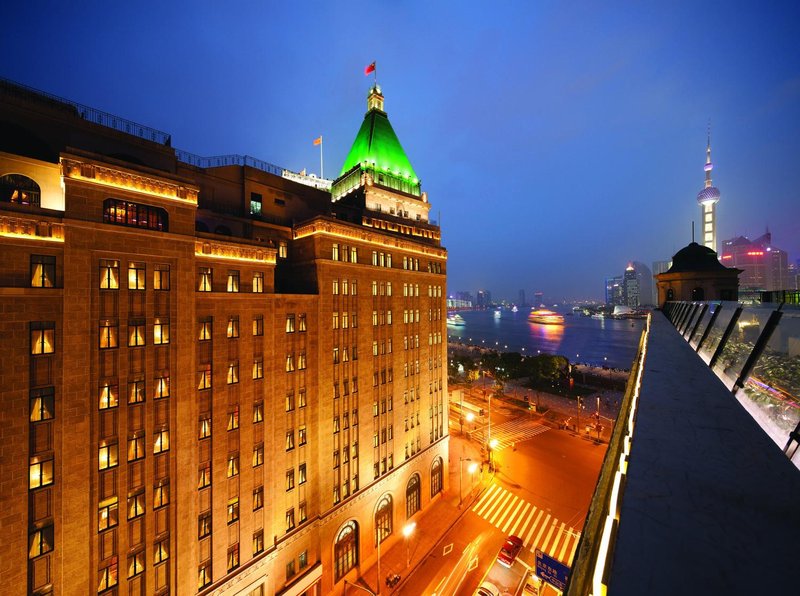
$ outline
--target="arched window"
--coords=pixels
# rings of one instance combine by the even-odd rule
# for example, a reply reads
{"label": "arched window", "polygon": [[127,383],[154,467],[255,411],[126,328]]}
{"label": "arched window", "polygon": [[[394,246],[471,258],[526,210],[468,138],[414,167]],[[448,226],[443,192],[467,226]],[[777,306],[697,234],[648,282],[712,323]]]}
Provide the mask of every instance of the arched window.
{"label": "arched window", "polygon": [[103,219],[105,223],[146,229],[158,231],[168,231],[168,215],[165,209],[123,200],[110,198],[104,201]]}
{"label": "arched window", "polygon": [[406,518],[409,519],[421,508],[420,489],[420,478],[418,474],[415,474],[409,479],[406,490]]}
{"label": "arched window", "polygon": [[35,181],[28,177],[20,174],[6,174],[0,178],[0,201],[8,202],[23,205],[27,205],[39,207],[41,194],[40,187]]}
{"label": "arched window", "polygon": [[695,287],[692,291],[692,298],[690,298],[694,301],[701,301],[705,299],[704,296],[704,289],[701,287]]}
{"label": "arched window", "polygon": [[377,541],[383,542],[392,532],[392,500],[391,495],[387,494],[379,500],[375,513],[375,543],[377,546]]}
{"label": "arched window", "polygon": [[343,578],[347,572],[358,565],[358,526],[354,519],[345,523],[338,532],[334,546],[335,581],[337,582]]}
{"label": "arched window", "polygon": [[443,467],[441,458],[437,456],[433,461],[431,468],[431,498],[443,490]]}

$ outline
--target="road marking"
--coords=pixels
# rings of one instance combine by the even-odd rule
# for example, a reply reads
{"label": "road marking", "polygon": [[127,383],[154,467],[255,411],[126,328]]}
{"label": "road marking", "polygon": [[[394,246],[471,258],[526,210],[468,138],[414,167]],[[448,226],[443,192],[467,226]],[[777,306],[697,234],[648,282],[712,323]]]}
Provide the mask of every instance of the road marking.
{"label": "road marking", "polygon": [[561,531],[565,536],[565,539],[561,550],[558,557],[557,557],[559,561],[563,561],[567,551],[567,547],[570,543],[572,537],[571,533],[565,531],[565,524],[562,522]]}
{"label": "road marking", "polygon": [[449,554],[453,549],[453,543],[451,543],[449,544],[444,546],[443,551],[443,556],[445,556]]}
{"label": "road marking", "polygon": [[[480,515],[482,514],[482,505],[484,506],[490,496],[495,490],[499,488],[497,485],[491,485],[488,490],[484,494],[479,501],[473,508],[473,510]],[[481,506],[481,512],[476,510]]]}
{"label": "road marking", "polygon": [[550,528],[540,548],[544,552],[549,553],[547,546],[553,533],[555,529],[558,521],[554,518],[552,523],[550,524]]}
{"label": "road marking", "polygon": [[552,515],[548,514],[543,523],[531,547],[531,550],[534,551],[538,543],[539,545],[539,540],[547,526],[549,520],[550,520],[551,516]]}
{"label": "road marking", "polygon": [[[511,497],[512,493],[506,491],[506,494],[496,501],[496,505],[487,512],[487,516],[492,515],[491,519],[487,520],[493,525],[495,525],[494,521],[497,515],[502,512],[503,508],[505,504]],[[491,513],[494,511],[494,514]]]}
{"label": "road marking", "polygon": [[526,545],[530,543],[534,532],[539,523],[539,521],[543,515],[544,511],[540,509],[538,514],[530,529],[528,535],[525,540]]}
{"label": "road marking", "polygon": [[536,505],[532,505],[532,507],[527,517],[519,529],[519,536],[522,537],[525,533],[528,526],[533,520],[535,516],[537,509]]}
{"label": "road marking", "polygon": [[[507,524],[514,517],[509,517],[509,515],[513,515],[512,511],[516,502],[519,501],[519,503],[517,506],[517,510],[522,503],[518,496],[514,495],[513,499],[505,510],[504,516],[502,514],[495,525],[500,529],[505,519]],[[505,528],[502,528],[502,531],[505,532]]]}
{"label": "road marking", "polygon": [[581,533],[579,532],[576,536],[571,550],[568,562],[570,566],[575,556],[579,541],[580,541]]}
{"label": "road marking", "polygon": [[478,567],[479,561],[477,556],[474,557],[474,558],[470,560],[467,570],[468,572],[472,571]]}
{"label": "road marking", "polygon": [[528,510],[531,506],[531,504],[525,501],[525,506],[518,516],[516,518],[516,522],[511,529],[509,533],[513,535],[522,520],[527,518],[525,516]]}

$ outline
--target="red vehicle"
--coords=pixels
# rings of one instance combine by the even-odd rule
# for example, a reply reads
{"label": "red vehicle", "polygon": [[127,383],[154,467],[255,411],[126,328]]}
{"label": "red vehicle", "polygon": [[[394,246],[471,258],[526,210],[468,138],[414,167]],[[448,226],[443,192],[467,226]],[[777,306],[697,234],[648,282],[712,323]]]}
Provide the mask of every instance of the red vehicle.
{"label": "red vehicle", "polygon": [[522,541],[518,536],[510,535],[506,540],[498,555],[497,560],[500,564],[511,569],[523,545]]}

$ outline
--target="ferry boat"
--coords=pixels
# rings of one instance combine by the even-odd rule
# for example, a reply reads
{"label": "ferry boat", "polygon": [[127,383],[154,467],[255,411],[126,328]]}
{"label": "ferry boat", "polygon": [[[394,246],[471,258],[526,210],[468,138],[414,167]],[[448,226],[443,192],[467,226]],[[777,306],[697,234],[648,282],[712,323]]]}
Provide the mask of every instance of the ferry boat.
{"label": "ferry boat", "polygon": [[529,314],[528,321],[532,323],[545,324],[560,325],[564,324],[564,319],[563,315],[547,309],[540,309],[533,311]]}
{"label": "ferry boat", "polygon": [[499,307],[494,310],[494,317],[496,318],[500,318],[502,313],[502,309]]}
{"label": "ferry boat", "polygon": [[447,325],[454,326],[463,326],[466,324],[464,319],[458,313],[447,314],[447,319],[446,321]]}

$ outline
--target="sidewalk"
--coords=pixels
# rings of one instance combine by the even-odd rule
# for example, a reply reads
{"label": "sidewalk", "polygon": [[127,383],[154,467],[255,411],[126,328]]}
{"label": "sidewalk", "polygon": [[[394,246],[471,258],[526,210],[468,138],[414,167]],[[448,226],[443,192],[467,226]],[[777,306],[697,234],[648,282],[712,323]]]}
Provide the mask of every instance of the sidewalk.
{"label": "sidewalk", "polygon": [[[481,462],[479,445],[460,436],[457,426],[450,429],[449,472],[449,486],[428,509],[414,519],[417,525],[414,533],[409,540],[407,549],[405,540],[402,536],[402,524],[396,521],[394,531],[399,538],[393,545],[382,550],[380,566],[382,577],[378,577],[377,561],[365,571],[356,583],[361,587],[377,593],[378,581],[381,586],[381,594],[400,594],[407,579],[437,545],[449,529],[453,527],[461,516],[478,497],[491,477],[485,465],[483,473],[476,473],[474,489],[470,499],[469,490],[470,481],[466,463],[461,464],[458,457],[469,458],[475,462]],[[459,507],[459,465],[464,465],[463,480],[464,503]],[[388,588],[385,583],[386,576],[396,573],[401,576],[400,583],[393,588]],[[347,594],[361,592],[353,588],[348,588]],[[410,565],[406,566],[408,553]],[[400,517],[396,510],[395,520]]]}

